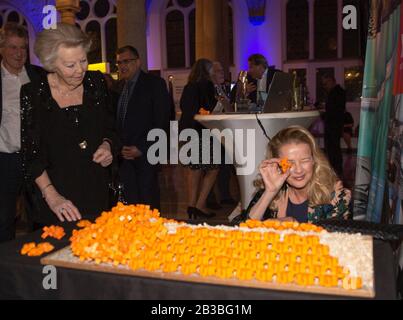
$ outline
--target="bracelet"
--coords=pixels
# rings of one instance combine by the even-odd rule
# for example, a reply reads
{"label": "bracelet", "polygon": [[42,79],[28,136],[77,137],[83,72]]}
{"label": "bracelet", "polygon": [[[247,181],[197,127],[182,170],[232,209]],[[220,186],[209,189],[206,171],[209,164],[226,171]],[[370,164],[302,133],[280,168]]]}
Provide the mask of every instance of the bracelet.
{"label": "bracelet", "polygon": [[45,198],[45,194],[44,193],[47,188],[53,185],[54,184],[50,183],[48,185],[41,189],[42,197]]}

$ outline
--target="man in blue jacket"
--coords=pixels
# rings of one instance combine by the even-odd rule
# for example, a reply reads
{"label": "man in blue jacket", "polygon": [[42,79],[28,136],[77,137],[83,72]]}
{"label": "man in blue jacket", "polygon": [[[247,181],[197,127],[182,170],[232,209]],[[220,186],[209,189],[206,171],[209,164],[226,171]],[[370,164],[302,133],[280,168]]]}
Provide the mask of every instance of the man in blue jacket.
{"label": "man in blue jacket", "polygon": [[160,208],[160,194],[158,180],[158,167],[149,163],[147,159],[147,152],[152,143],[147,141],[147,136],[150,130],[157,128],[167,130],[169,125],[170,99],[165,81],[161,78],[144,72],[141,68],[141,60],[138,52],[133,46],[125,46],[117,50],[117,64],[119,71],[120,79],[125,81],[125,85],[119,99],[117,114],[117,129],[123,145],[121,153],[121,161],[119,173],[121,182],[123,182],[125,200],[131,204],[145,204],[158,209]]}

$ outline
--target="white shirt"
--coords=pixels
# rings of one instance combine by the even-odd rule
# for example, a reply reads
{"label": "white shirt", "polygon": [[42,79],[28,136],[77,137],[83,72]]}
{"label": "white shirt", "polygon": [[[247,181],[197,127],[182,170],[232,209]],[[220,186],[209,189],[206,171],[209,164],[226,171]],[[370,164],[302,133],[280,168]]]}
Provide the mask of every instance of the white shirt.
{"label": "white shirt", "polygon": [[18,75],[11,74],[5,67],[2,60],[1,65],[2,89],[2,117],[0,127],[0,152],[7,153],[14,153],[20,151],[21,145],[20,139],[21,135],[20,131],[21,125],[20,94],[21,86],[31,81],[30,80],[24,66],[22,70]]}
{"label": "white shirt", "polygon": [[262,78],[257,81],[257,102],[258,104],[263,106],[264,105],[266,101],[268,96],[267,87],[267,81],[268,69],[266,69],[262,77]]}
{"label": "white shirt", "polygon": [[266,69],[261,79],[258,79],[257,84],[257,91],[263,92],[267,92],[267,81],[268,69]]}

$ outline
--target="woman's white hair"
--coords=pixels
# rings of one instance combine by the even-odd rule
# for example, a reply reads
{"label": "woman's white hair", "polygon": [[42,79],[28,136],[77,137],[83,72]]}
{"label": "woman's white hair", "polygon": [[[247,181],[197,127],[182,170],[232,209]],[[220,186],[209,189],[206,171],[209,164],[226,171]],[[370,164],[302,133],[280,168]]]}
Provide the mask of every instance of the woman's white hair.
{"label": "woman's white hair", "polygon": [[77,26],[64,23],[58,23],[56,29],[47,29],[38,34],[36,40],[34,47],[34,51],[46,71],[53,72],[54,70],[54,63],[57,58],[58,49],[62,46],[68,48],[75,48],[80,46],[88,53],[91,47],[91,39],[82,31]]}

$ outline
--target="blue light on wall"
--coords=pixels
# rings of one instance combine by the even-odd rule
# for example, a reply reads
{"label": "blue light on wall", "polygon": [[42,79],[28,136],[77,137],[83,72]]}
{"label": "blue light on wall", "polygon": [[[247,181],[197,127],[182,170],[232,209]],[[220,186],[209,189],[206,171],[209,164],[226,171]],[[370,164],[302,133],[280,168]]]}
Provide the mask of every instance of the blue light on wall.
{"label": "blue light on wall", "polygon": [[258,16],[254,17],[249,17],[249,20],[252,25],[257,26],[262,25],[265,21],[265,16]]}
{"label": "blue light on wall", "polygon": [[4,0],[0,2],[1,5],[9,6],[17,10],[20,14],[24,16],[26,20],[30,23],[35,32],[35,33],[40,32],[43,28],[42,24],[44,16],[42,12],[44,5],[55,5],[55,0]]}
{"label": "blue light on wall", "polygon": [[146,14],[148,15],[152,0],[146,0],[145,4],[146,8]]}
{"label": "blue light on wall", "polygon": [[257,26],[262,25],[265,21],[265,16],[266,0],[246,0],[249,12],[249,20],[252,25]]}

